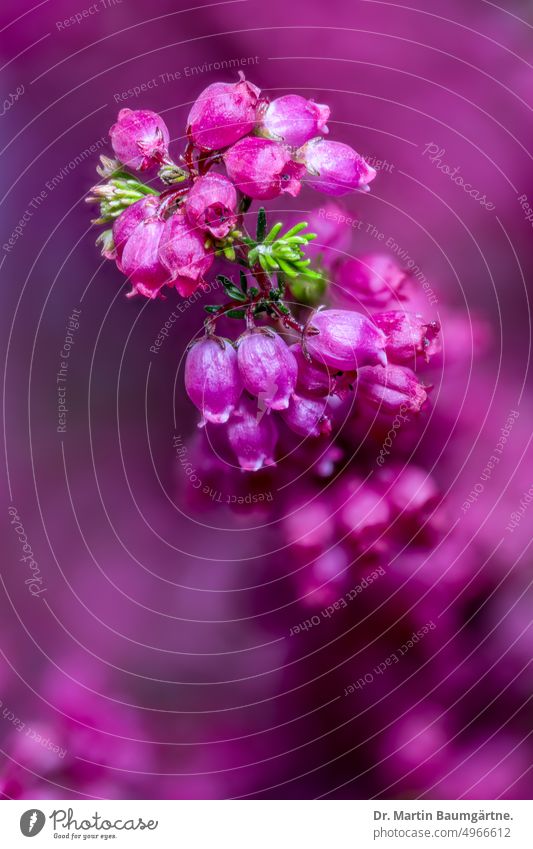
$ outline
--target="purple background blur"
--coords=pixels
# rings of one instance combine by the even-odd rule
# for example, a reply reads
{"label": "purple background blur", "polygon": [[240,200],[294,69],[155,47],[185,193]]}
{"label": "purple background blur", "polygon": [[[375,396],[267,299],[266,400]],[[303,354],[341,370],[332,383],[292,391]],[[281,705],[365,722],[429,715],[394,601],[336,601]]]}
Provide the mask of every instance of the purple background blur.
{"label": "purple background blur", "polygon": [[[512,798],[530,795],[531,592],[530,510],[511,534],[505,528],[531,485],[530,409],[526,384],[531,339],[527,290],[533,265],[532,230],[518,197],[532,202],[533,18],[529,4],[415,0],[410,9],[387,2],[340,0],[312,4],[237,0],[182,9],[167,0],[112,0],[30,3],[5,0],[0,11],[3,108],[0,137],[3,396],[5,420],[3,549],[0,630],[0,778],[4,796],[20,798],[419,797]],[[317,629],[290,638],[290,629],[310,615],[287,576],[294,564],[283,546],[277,521],[220,507],[197,513],[184,497],[172,439],[195,431],[196,415],[183,393],[181,356],[204,315],[200,302],[185,311],[156,355],[149,350],[176,301],[125,301],[123,280],[112,263],[101,263],[84,196],[94,181],[98,154],[109,151],[106,134],[120,107],[149,108],[163,113],[178,152],[188,109],[200,90],[215,80],[235,80],[237,61],[250,79],[272,96],[294,91],[332,106],[331,132],[361,152],[385,162],[369,196],[349,198],[348,206],[365,224],[354,234],[353,252],[378,248],[372,225],[413,258],[443,300],[490,328],[491,346],[469,339],[460,369],[439,394],[441,429],[433,473],[448,496],[450,523],[458,522],[457,540],[426,573],[392,575]],[[344,689],[389,655],[431,617],[439,624],[422,645],[370,686],[345,698]],[[520,411],[501,462],[466,517],[460,507],[479,480],[511,410]],[[58,433],[57,371],[72,309],[82,310],[68,364],[66,433]],[[42,594],[32,597],[8,506],[15,508],[40,570]],[[451,180],[423,151],[431,143],[443,150],[441,158],[493,204],[489,211]],[[321,202],[307,187],[292,206],[303,213]]]}

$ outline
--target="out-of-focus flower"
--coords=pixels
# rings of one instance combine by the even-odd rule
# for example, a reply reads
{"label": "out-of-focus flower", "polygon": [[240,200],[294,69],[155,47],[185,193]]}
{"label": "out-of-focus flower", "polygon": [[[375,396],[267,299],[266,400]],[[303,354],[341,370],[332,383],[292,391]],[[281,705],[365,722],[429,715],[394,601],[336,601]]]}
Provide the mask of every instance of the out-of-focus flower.
{"label": "out-of-focus flower", "polygon": [[237,361],[237,354],[231,342],[227,339],[206,337],[192,345],[187,355],[185,367],[185,385],[188,396],[202,413],[204,420],[218,424],[226,422],[238,402],[243,387]]}
{"label": "out-of-focus flower", "polygon": [[185,208],[187,216],[191,224],[201,230],[206,230],[216,238],[223,239],[235,226],[237,219],[236,211],[237,207],[237,193],[233,184],[225,176],[215,173],[208,173],[195,181],[186,198]]}
{"label": "out-of-focus flower", "polygon": [[299,435],[306,437],[316,437],[329,434],[332,427],[331,420],[327,413],[327,404],[324,399],[304,397],[294,394],[290,400],[287,409],[283,410],[281,414],[283,419],[289,428]]}
{"label": "out-of-focus flower", "polygon": [[153,166],[158,165],[168,156],[169,132],[163,119],[155,112],[148,110],[132,110],[127,108],[120,110],[117,121],[110,129],[110,137],[114,152],[119,161],[134,170],[144,171]]}
{"label": "out-of-focus flower", "polygon": [[262,135],[271,139],[283,142],[292,147],[300,147],[312,138],[329,132],[326,124],[331,111],[327,105],[319,104],[295,94],[289,94],[273,100],[266,109],[261,119],[259,128]]}
{"label": "out-of-focus flower", "polygon": [[402,270],[393,258],[385,254],[371,253],[348,259],[339,264],[335,269],[332,288],[332,298],[337,304],[354,308],[361,304],[370,308],[383,308],[398,300],[407,277],[406,273]]}
{"label": "out-of-focus flower", "polygon": [[301,179],[306,169],[292,160],[290,151],[280,143],[266,139],[250,136],[240,140],[225,153],[224,160],[229,177],[244,194],[251,198],[265,200],[275,198],[284,192],[296,197],[301,189]]}
{"label": "out-of-focus flower", "polygon": [[212,151],[225,148],[233,144],[253,130],[256,123],[256,108],[261,90],[243,78],[237,83],[213,83],[203,90],[191,108],[188,118],[188,125],[191,137],[196,145],[203,150]]}
{"label": "out-of-focus flower", "polygon": [[376,177],[376,171],[354,149],[344,143],[329,141],[319,138],[310,141],[300,148],[295,156],[296,161],[303,163],[308,171],[308,184],[314,189],[328,195],[341,196],[356,190],[368,191],[370,182]]}

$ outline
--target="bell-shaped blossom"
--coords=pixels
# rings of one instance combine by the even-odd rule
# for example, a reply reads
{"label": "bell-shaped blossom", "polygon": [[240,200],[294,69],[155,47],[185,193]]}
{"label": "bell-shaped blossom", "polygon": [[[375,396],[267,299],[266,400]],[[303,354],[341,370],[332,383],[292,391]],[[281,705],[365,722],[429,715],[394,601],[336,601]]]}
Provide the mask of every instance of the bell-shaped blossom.
{"label": "bell-shaped blossom", "polygon": [[309,185],[314,189],[328,195],[340,196],[356,190],[369,191],[368,185],[376,176],[376,170],[366,162],[364,158],[348,145],[340,142],[335,142],[317,138],[308,142],[300,148],[295,157],[297,161],[303,163],[307,169]]}
{"label": "bell-shaped blossom", "polygon": [[362,304],[370,308],[383,308],[394,302],[398,302],[399,295],[408,275],[402,270],[394,259],[386,254],[370,253],[342,261],[335,270],[332,297],[335,303],[356,308],[357,304]]}
{"label": "bell-shaped blossom", "polygon": [[170,273],[173,285],[182,296],[188,296],[204,283],[204,276],[211,266],[214,259],[213,251],[206,248],[204,234],[196,228],[192,226],[182,211],[171,216],[165,223],[160,246],[160,259]]}
{"label": "bell-shaped blossom", "polygon": [[329,132],[326,124],[330,114],[330,109],[327,105],[319,104],[295,94],[289,94],[273,100],[265,110],[260,123],[260,129],[261,135],[284,143],[292,147],[300,147],[313,138]]}
{"label": "bell-shaped blossom", "polygon": [[258,407],[257,402],[243,396],[238,406],[226,425],[229,443],[235,454],[242,469],[249,471],[258,471],[267,465],[275,465],[274,455],[277,439],[277,428],[274,418]]}
{"label": "bell-shaped blossom", "polygon": [[298,368],[298,375],[296,389],[298,394],[310,397],[324,397],[330,395],[343,395],[355,381],[355,372],[340,372],[329,369],[304,353],[300,343],[295,343],[290,348],[296,359]]}
{"label": "bell-shaped blossom", "polygon": [[287,193],[295,197],[299,193],[301,186],[301,179],[306,170],[303,166],[292,161],[290,151],[285,146],[272,140],[250,136],[240,140],[225,153],[224,160],[229,177],[244,194],[251,198],[264,200],[276,198],[282,193]]}
{"label": "bell-shaped blossom", "polygon": [[192,225],[200,230],[206,230],[216,238],[221,239],[228,235],[235,227],[237,219],[237,205],[238,201],[236,189],[232,182],[222,175],[212,172],[198,178],[194,183],[186,198],[185,209],[188,219]]}
{"label": "bell-shaped blossom", "polygon": [[358,370],[356,390],[356,405],[362,407],[367,405],[385,415],[395,415],[399,413],[418,413],[426,402],[428,397],[427,388],[418,379],[415,373],[409,368],[389,363],[386,367],[365,367]]}
{"label": "bell-shaped blossom", "polygon": [[347,477],[337,488],[335,492],[335,501],[342,530],[349,535],[350,539],[362,545],[374,544],[387,528],[391,516],[387,498],[369,482],[352,475]]}
{"label": "bell-shaped blossom", "polygon": [[115,220],[113,224],[113,241],[117,260],[120,268],[120,259],[127,241],[133,234],[137,226],[142,222],[157,215],[160,201],[158,197],[150,195],[144,198],[127,207]]}
{"label": "bell-shaped blossom", "polygon": [[303,397],[295,394],[291,398],[288,407],[281,414],[284,421],[291,430],[300,436],[317,438],[322,435],[328,435],[332,428],[331,420],[328,414],[327,404],[324,399]]}
{"label": "bell-shaped blossom", "polygon": [[395,363],[414,366],[417,359],[423,355],[427,360],[441,349],[439,335],[440,325],[435,321],[426,322],[421,315],[403,311],[388,311],[375,314],[372,318],[387,336],[386,349],[388,360]]}
{"label": "bell-shaped blossom", "polygon": [[120,268],[132,284],[132,290],[130,295],[139,294],[152,299],[157,297],[163,285],[170,282],[170,276],[168,268],[160,261],[160,245],[165,227],[165,223],[158,217],[149,217],[136,226],[132,234],[125,243],[120,258]]}
{"label": "bell-shaped blossom", "polygon": [[242,77],[238,83],[213,83],[203,90],[191,108],[187,123],[192,140],[200,148],[205,151],[219,150],[227,147],[254,130],[256,122],[256,108],[261,90]]}
{"label": "bell-shaped blossom", "polygon": [[155,112],[148,110],[132,110],[127,108],[120,110],[117,121],[110,129],[110,139],[116,158],[131,169],[143,171],[155,165],[159,165],[168,155],[169,132],[163,119]]}
{"label": "bell-shaped blossom", "polygon": [[[346,310],[322,310],[314,315],[310,324],[310,331],[306,339],[308,351],[318,362],[342,371],[352,371],[366,365],[380,364],[385,365],[387,361],[385,350],[386,336],[370,319],[358,312]],[[320,331],[314,335],[311,328]]]}
{"label": "bell-shaped blossom", "polygon": [[265,410],[281,410],[287,408],[291,396],[295,389],[298,369],[294,355],[280,336],[273,331],[261,329],[256,329],[243,334],[237,343],[239,368],[245,387],[252,395],[257,396],[258,402]]}
{"label": "bell-shaped blossom", "polygon": [[226,422],[233,411],[241,395],[243,386],[238,367],[236,351],[229,340],[218,337],[207,337],[192,345],[187,355],[185,367],[185,386],[188,396],[201,412],[204,420],[217,424]]}

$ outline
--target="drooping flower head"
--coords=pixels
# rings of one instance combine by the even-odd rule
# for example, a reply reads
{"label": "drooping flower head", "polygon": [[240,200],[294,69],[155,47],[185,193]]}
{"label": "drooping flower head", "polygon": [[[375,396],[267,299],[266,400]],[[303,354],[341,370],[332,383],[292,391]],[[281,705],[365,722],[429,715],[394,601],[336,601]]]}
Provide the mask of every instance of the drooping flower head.
{"label": "drooping flower head", "polygon": [[191,225],[183,211],[173,215],[165,222],[160,244],[159,253],[161,261],[170,274],[172,283],[182,296],[188,296],[198,288],[203,282],[205,274],[211,266],[214,258],[213,251],[206,248],[204,235],[201,230]]}
{"label": "drooping flower head", "polygon": [[289,400],[295,389],[298,368],[295,357],[281,337],[273,331],[266,332],[263,328],[244,332],[238,342],[238,360],[240,372],[245,387],[252,395],[256,396],[265,409],[283,410],[287,408]]}
{"label": "drooping flower head", "polygon": [[240,190],[250,198],[265,200],[272,199],[284,192],[296,197],[301,187],[301,178],[305,172],[305,167],[292,161],[290,151],[282,145],[273,141],[256,137],[246,137],[229,149],[223,157],[229,176]]}
{"label": "drooping flower head", "polygon": [[332,292],[333,299],[338,305],[356,308],[359,303],[371,308],[382,308],[398,301],[403,287],[407,279],[407,274],[398,265],[394,259],[386,254],[370,253],[347,259],[339,263],[335,270]]}
{"label": "drooping flower head", "polygon": [[341,196],[356,190],[368,191],[370,182],[376,177],[376,171],[354,149],[344,143],[329,141],[317,137],[306,143],[297,153],[295,157],[296,161],[303,163],[307,169],[308,173],[307,181],[312,188],[325,194],[336,196]]}
{"label": "drooping flower head", "polygon": [[385,365],[387,361],[385,350],[386,336],[370,319],[360,313],[346,310],[322,310],[313,316],[310,327],[318,332],[307,336],[306,342],[309,353],[319,362],[342,371],[354,371],[362,366],[377,364]]}
{"label": "drooping flower head", "polygon": [[257,402],[243,396],[238,406],[226,425],[228,441],[235,454],[242,469],[248,471],[259,471],[262,467],[275,464],[274,455],[277,439],[277,426],[272,415],[265,414],[265,411],[259,408]]}
{"label": "drooping flower head", "polygon": [[217,424],[227,422],[240,397],[243,387],[237,361],[237,354],[230,340],[219,338],[207,337],[192,345],[187,355],[185,367],[185,387],[189,397],[201,412],[204,420]]}

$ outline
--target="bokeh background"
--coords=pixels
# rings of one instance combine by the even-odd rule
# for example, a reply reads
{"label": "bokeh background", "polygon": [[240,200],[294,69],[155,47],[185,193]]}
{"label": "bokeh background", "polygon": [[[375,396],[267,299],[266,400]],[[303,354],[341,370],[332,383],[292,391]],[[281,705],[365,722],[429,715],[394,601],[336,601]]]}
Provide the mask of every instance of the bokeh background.
{"label": "bokeh background", "polygon": [[[3,471],[0,651],[0,788],[5,798],[526,798],[531,792],[531,523],[533,518],[531,404],[528,389],[532,231],[525,204],[533,204],[532,112],[533,100],[533,13],[530,2],[331,0],[327,3],[238,0],[201,4],[138,0],[47,0],[35,4],[5,0],[0,10],[3,107],[0,124]],[[431,317],[448,308],[464,320],[443,337],[451,371],[443,367],[425,435],[426,455],[446,503],[445,543],[421,557],[409,550],[351,604],[314,628],[291,635],[291,629],[314,614],[292,574],[303,563],[283,539],[283,515],[193,502],[177,461],[174,437],[191,438],[197,416],[183,393],[182,353],[203,318],[201,301],[183,312],[156,355],[150,349],[178,298],[151,303],[125,300],[126,287],[116,267],[100,258],[84,197],[94,182],[98,153],[109,152],[107,133],[120,107],[149,108],[162,112],[179,153],[187,111],[201,89],[216,80],[234,81],[237,63],[271,97],[293,91],[331,105],[334,137],[383,163],[370,195],[349,198],[347,208],[365,224],[353,233],[351,252],[375,250],[381,232],[418,265],[438,296]],[[58,433],[57,372],[72,310],[80,310],[69,358],[65,431]],[[436,626],[403,660],[346,696],[346,687],[366,676],[429,620]],[[427,145],[438,145],[441,161],[459,172],[486,200],[485,206],[429,159]],[[487,476],[485,469],[510,415],[514,417],[500,462]],[[39,570],[33,596],[19,538],[23,534]],[[307,186],[292,206],[303,216],[320,202]],[[275,479],[268,484],[274,503],[280,501]]]}

